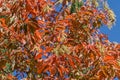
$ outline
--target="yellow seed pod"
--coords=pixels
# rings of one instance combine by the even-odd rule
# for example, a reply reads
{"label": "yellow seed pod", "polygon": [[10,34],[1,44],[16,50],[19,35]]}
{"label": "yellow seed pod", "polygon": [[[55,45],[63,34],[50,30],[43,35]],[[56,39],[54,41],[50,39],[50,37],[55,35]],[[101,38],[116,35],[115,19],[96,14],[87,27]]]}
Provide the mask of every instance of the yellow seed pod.
{"label": "yellow seed pod", "polygon": [[107,25],[110,30],[115,21],[115,17],[116,17],[114,13],[111,9],[108,9],[108,16],[109,20],[107,24]]}
{"label": "yellow seed pod", "polygon": [[98,1],[96,0],[92,0],[92,4],[96,7],[100,6],[99,5]]}
{"label": "yellow seed pod", "polygon": [[110,20],[113,22],[115,21],[115,16],[114,12],[110,9],[109,8],[108,12]]}
{"label": "yellow seed pod", "polygon": [[109,7],[107,3],[105,1],[104,5],[104,9],[107,10],[109,9]]}
{"label": "yellow seed pod", "polygon": [[64,53],[64,51],[61,47],[59,50],[60,55],[62,53]]}
{"label": "yellow seed pod", "polygon": [[120,67],[120,60],[118,60],[118,64]]}
{"label": "yellow seed pod", "polygon": [[59,55],[58,48],[58,47],[55,48],[51,51],[56,54],[58,56]]}
{"label": "yellow seed pod", "polygon": [[62,45],[62,47],[65,53],[70,54],[70,51],[68,47],[64,45]]}

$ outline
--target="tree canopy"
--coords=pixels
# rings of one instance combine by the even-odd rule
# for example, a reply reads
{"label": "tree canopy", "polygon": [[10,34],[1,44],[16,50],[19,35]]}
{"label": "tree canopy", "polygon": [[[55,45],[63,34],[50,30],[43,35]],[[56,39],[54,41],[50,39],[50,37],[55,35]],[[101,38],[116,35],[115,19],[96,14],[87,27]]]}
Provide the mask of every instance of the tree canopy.
{"label": "tree canopy", "polygon": [[109,29],[114,24],[115,20],[115,16],[113,11],[109,7],[106,0],[1,0],[0,3],[0,79],[5,80],[11,80],[15,79],[18,75],[14,76],[11,74],[15,71],[19,71],[23,76],[25,72],[27,76],[26,79],[31,80],[37,80],[41,79],[46,80],[50,79],[51,80],[62,80],[66,79],[71,80],[100,80],[113,79],[116,77],[120,78],[120,44],[116,43],[110,42],[106,34],[101,33],[99,29],[102,25],[107,25]]}

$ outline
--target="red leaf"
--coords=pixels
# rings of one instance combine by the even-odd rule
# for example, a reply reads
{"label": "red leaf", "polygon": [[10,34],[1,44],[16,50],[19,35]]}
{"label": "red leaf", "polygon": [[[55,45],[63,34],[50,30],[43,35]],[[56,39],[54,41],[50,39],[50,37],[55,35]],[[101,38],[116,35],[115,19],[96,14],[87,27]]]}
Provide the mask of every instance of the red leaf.
{"label": "red leaf", "polygon": [[73,61],[71,56],[69,55],[67,55],[67,56],[69,60],[68,61],[71,67],[72,66],[74,69],[75,67],[74,61]]}
{"label": "red leaf", "polygon": [[36,60],[42,57],[42,54],[40,53],[36,56],[35,57]]}
{"label": "red leaf", "polygon": [[41,37],[41,33],[37,30],[35,32],[35,36],[39,39],[43,39]]}
{"label": "red leaf", "polygon": [[106,55],[104,58],[104,60],[105,62],[110,60],[114,60],[114,56]]}
{"label": "red leaf", "polygon": [[46,69],[47,65],[46,63],[44,64],[43,64],[38,68],[37,72],[40,73],[41,73]]}
{"label": "red leaf", "polygon": [[63,76],[63,70],[60,65],[58,69],[60,76]]}

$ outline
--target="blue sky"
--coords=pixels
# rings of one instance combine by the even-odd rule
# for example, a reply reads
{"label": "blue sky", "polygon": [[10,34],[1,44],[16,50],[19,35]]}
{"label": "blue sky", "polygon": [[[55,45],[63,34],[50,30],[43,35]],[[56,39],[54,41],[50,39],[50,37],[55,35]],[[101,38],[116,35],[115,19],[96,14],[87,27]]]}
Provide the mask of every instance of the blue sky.
{"label": "blue sky", "polygon": [[116,16],[116,20],[115,25],[114,24],[111,30],[106,27],[107,26],[101,27],[101,29],[99,30],[102,30],[100,31],[108,35],[109,40],[113,42],[119,42],[120,44],[120,0],[108,0],[109,7],[113,10]]}

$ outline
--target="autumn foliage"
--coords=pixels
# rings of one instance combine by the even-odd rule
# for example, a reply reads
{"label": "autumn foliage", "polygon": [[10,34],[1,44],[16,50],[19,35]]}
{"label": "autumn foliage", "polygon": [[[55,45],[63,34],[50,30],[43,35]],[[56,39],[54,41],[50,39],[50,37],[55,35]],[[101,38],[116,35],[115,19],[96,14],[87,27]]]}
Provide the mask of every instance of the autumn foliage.
{"label": "autumn foliage", "polygon": [[[13,80],[17,77],[12,75],[12,72],[15,70],[26,73],[28,77],[25,79],[32,80],[70,80],[111,80],[116,77],[120,78],[120,44],[110,42],[105,34],[102,34],[98,29],[103,25],[107,25],[110,29],[115,20],[115,16],[112,10],[108,6],[106,0],[49,0],[0,0],[0,79],[5,80]],[[58,12],[58,8],[60,8],[59,10]]]}

